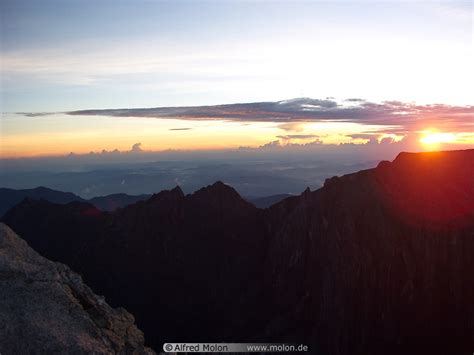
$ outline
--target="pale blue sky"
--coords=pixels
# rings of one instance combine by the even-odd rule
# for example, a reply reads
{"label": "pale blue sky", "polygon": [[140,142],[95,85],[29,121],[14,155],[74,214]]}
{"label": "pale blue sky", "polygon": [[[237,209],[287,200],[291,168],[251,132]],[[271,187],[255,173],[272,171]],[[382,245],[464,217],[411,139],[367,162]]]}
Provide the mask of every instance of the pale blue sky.
{"label": "pale blue sky", "polygon": [[280,2],[120,1],[38,1],[1,0],[2,111],[57,111],[92,108],[141,107],[196,105],[285,99],[295,97],[361,97],[373,101],[392,100],[462,104],[472,103],[473,61],[472,2],[388,2],[384,1]]}

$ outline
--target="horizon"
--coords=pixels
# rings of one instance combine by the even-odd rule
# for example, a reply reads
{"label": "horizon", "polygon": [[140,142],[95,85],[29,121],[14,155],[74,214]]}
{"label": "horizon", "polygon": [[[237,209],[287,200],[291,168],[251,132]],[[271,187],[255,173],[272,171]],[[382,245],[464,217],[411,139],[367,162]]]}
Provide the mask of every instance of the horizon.
{"label": "horizon", "polygon": [[[418,151],[456,149],[465,149],[474,146],[474,106],[420,105],[395,101],[371,102],[360,98],[340,100],[333,98],[319,99],[297,98],[273,102],[259,102],[204,106],[164,107],[78,110],[66,112],[19,112],[2,115],[2,160],[12,158],[47,157],[104,153],[132,152],[136,153],[176,151],[185,153],[191,151],[227,151],[244,149],[287,148],[292,149],[296,147],[307,148],[317,145],[338,146],[349,144],[363,145],[376,144],[383,145],[398,144],[401,150]],[[94,132],[89,128],[94,125]],[[67,148],[62,147],[67,141]]]}

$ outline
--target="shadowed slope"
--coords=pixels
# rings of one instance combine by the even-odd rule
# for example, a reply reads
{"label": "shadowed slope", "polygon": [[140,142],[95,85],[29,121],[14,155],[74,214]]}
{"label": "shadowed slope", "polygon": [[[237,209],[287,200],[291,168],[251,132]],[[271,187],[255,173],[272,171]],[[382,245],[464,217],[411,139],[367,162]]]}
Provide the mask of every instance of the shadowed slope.
{"label": "shadowed slope", "polygon": [[[6,213],[5,220],[14,225],[39,252],[55,260],[62,260],[81,272],[90,285],[108,297],[113,304],[123,304],[135,314],[140,325],[145,331],[151,330],[158,338],[148,337],[154,346],[162,341],[206,339],[210,329],[202,324],[203,319],[214,327],[233,318],[233,322],[226,327],[215,327],[215,337],[228,339],[235,334],[250,334],[255,326],[249,327],[248,319],[260,316],[254,312],[260,291],[258,287],[263,253],[263,225],[259,219],[261,211],[240,197],[235,190],[220,181],[185,197],[180,187],[156,194],[146,201],[142,201],[111,213],[102,213],[86,203],[73,203],[62,206],[43,201],[24,201]],[[32,237],[33,230],[52,237],[46,237],[42,240]],[[162,321],[156,322],[158,315]]]}

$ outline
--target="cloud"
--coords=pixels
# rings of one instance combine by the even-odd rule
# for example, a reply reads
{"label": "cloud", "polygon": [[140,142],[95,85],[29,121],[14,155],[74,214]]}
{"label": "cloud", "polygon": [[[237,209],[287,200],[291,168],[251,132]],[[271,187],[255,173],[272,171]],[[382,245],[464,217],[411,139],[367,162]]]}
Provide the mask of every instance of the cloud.
{"label": "cloud", "polygon": [[[269,149],[282,147],[279,140],[275,140],[273,141],[272,141],[260,146],[258,149]],[[254,148],[249,148],[252,149]],[[243,148],[242,146],[241,148]]]}
{"label": "cloud", "polygon": [[383,145],[384,144],[391,144],[396,142],[394,138],[392,137],[382,137],[384,138],[380,139],[379,144]]}
{"label": "cloud", "polygon": [[277,127],[283,130],[288,131],[298,132],[303,131],[305,127],[305,123],[303,122],[289,122],[281,124]]}
{"label": "cloud", "polygon": [[366,100],[359,98],[347,98],[349,99],[345,99],[344,101],[351,102],[365,102]]}
{"label": "cloud", "polygon": [[395,140],[392,136],[380,137],[375,134],[369,137],[367,142],[363,143],[356,143],[352,142],[335,144],[325,144],[319,139],[306,143],[285,143],[285,141],[275,140],[267,143],[256,148],[242,147],[239,149],[256,152],[272,152],[276,153],[287,152],[293,152],[313,154],[325,156],[327,154],[360,154],[375,157],[397,154],[401,151],[417,151],[420,149],[419,144],[419,134],[414,134],[408,135],[399,140]]}
{"label": "cloud", "polygon": [[142,152],[143,150],[141,148],[141,143],[137,143],[133,144],[133,145],[131,149],[131,152],[135,152],[134,153],[138,152]]}
{"label": "cloud", "polygon": [[270,122],[279,123],[279,128],[291,131],[298,131],[298,126],[305,122],[351,122],[369,125],[381,125],[396,126],[393,133],[429,127],[434,127],[462,132],[468,132],[472,131],[474,119],[474,106],[454,106],[441,104],[427,105],[420,105],[395,101],[375,103],[355,98],[340,102],[333,99],[323,99],[300,98],[296,99],[270,102],[243,103],[211,106],[175,107],[85,110],[66,112],[71,115],[97,115],[121,117],[145,117],[167,119],[196,120],[224,120],[244,122]]}
{"label": "cloud", "polygon": [[182,128],[171,128],[168,130],[173,131],[182,131],[189,130],[193,129],[189,127],[186,127]]}
{"label": "cloud", "polygon": [[[141,148],[142,144],[143,143],[134,143],[129,151],[121,151],[117,149],[115,149],[111,151],[104,149],[102,151],[98,152],[91,151],[88,155],[92,156],[95,155],[101,155],[105,156],[105,155],[109,156],[116,155],[116,156],[121,155],[133,153],[142,153],[146,152]],[[67,155],[70,157],[75,157],[80,155],[78,154],[74,154],[76,153],[72,152]]]}
{"label": "cloud", "polygon": [[345,135],[353,139],[369,139],[369,140],[374,138],[375,137],[377,138],[379,135],[379,133],[358,133],[360,134],[355,134]]}
{"label": "cloud", "polygon": [[288,135],[280,135],[276,137],[285,140],[300,139],[304,139],[319,138],[319,135],[309,134],[292,134]]}
{"label": "cloud", "polygon": [[[316,146],[323,145],[323,142],[317,138],[312,141],[305,143],[293,143],[289,141],[292,140],[285,137],[287,136],[277,136],[278,140],[271,141],[267,143],[256,148],[245,147],[241,147],[238,149],[247,150],[289,150],[298,149],[305,148],[303,149],[310,148]],[[309,139],[311,135],[307,135]],[[330,144],[326,146],[331,146]],[[318,136],[313,136],[316,137]]]}
{"label": "cloud", "polygon": [[37,117],[48,116],[53,114],[55,113],[47,112],[17,112],[16,114],[25,116],[26,117]]}

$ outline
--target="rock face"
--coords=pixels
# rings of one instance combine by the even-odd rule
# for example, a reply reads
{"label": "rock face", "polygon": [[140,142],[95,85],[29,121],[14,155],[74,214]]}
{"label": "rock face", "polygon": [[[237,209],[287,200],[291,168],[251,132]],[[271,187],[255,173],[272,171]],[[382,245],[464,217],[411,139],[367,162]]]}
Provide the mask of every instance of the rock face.
{"label": "rock face", "polygon": [[428,353],[432,354],[471,353],[474,348],[474,280],[471,276],[474,270],[474,150],[433,153],[400,154],[394,162],[383,162],[376,168],[327,180],[323,188],[286,199],[262,211],[243,200],[230,186],[218,182],[185,197],[179,188],[154,195],[149,199],[111,213],[102,213],[89,204],[77,203],[62,206],[42,201],[25,201],[7,213],[4,220],[24,237],[37,251],[51,259],[64,262],[82,273],[87,283],[103,294],[115,305],[123,305],[136,316],[138,325],[144,330],[151,344],[158,346],[163,342],[204,342],[215,341],[238,342],[293,342],[309,344],[313,350],[326,354]]}
{"label": "rock face", "polygon": [[145,200],[151,197],[151,195],[141,194],[143,195],[130,195],[123,193],[118,193],[116,194],[112,194],[104,196],[100,196],[89,199],[88,201],[92,204],[99,209],[103,211],[113,211],[119,208],[122,208],[126,206],[136,202]]}
{"label": "rock face", "polygon": [[134,324],[134,317],[122,308],[113,309],[105,302],[104,298],[97,296],[82,281],[80,276],[72,271],[65,265],[47,260],[34,251],[5,224],[0,223],[0,354],[6,354],[57,353],[80,354],[110,354],[114,353],[125,354],[153,354],[151,350],[144,347],[144,335]]}
{"label": "rock face", "polygon": [[474,269],[474,150],[468,151],[415,154],[401,153],[393,163],[383,162],[377,168],[327,180],[322,189],[284,200],[267,211],[266,217],[272,239],[268,251],[271,256],[265,261],[266,290],[271,290],[265,297],[282,316],[275,317],[267,334],[276,341],[274,334],[284,334],[295,342],[304,338],[323,353],[335,354],[384,353],[465,353],[474,348],[474,307],[472,301],[474,294],[474,282],[470,276]]}
{"label": "rock face", "polygon": [[267,208],[281,201],[286,198],[293,196],[289,194],[275,194],[277,195],[272,195],[263,197],[253,198],[247,198],[247,200],[253,204],[255,206],[259,208]]}

